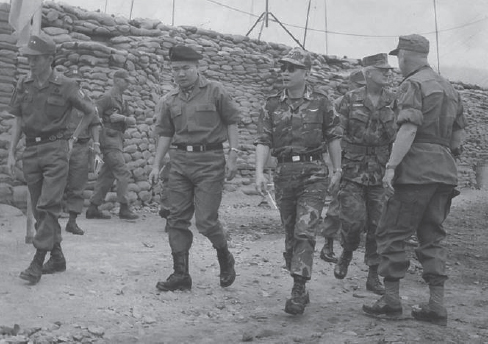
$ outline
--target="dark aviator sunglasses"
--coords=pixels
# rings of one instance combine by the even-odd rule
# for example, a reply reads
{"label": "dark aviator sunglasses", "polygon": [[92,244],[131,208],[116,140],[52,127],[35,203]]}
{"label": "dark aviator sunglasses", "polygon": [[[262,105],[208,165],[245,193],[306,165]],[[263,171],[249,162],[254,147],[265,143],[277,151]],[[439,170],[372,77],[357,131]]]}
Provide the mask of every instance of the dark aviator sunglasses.
{"label": "dark aviator sunglasses", "polygon": [[282,72],[285,72],[287,69],[289,73],[293,73],[296,69],[305,69],[305,67],[291,64],[282,64],[280,68]]}

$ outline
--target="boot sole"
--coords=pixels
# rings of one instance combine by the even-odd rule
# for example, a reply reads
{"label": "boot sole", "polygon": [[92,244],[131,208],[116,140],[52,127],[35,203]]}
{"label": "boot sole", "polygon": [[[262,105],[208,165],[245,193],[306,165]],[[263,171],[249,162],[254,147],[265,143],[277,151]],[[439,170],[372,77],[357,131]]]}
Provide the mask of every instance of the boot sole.
{"label": "boot sole", "polygon": [[54,269],[46,270],[43,269],[42,273],[43,275],[46,274],[53,274],[62,272],[66,271],[66,266],[63,267]]}
{"label": "boot sole", "polygon": [[412,311],[411,313],[412,317],[416,320],[430,323],[441,326],[447,326],[447,318],[434,318],[430,316],[421,314],[416,313],[418,312]]}
{"label": "boot sole", "polygon": [[326,262],[335,263],[339,262],[338,261],[338,259],[333,257],[329,257],[323,254],[322,255],[321,253],[320,258]]}
{"label": "boot sole", "polygon": [[19,277],[24,280],[28,281],[31,284],[36,284],[40,281],[41,277],[42,276],[37,277],[35,276],[22,273],[20,273]]}
{"label": "boot sole", "polygon": [[168,288],[163,285],[165,283],[163,282],[159,282],[156,284],[156,288],[160,291],[166,292],[171,291],[190,291],[192,286],[191,285],[187,286],[180,286],[176,288]]}
{"label": "boot sole", "polygon": [[362,309],[365,314],[371,316],[382,319],[400,320],[405,318],[403,315],[403,309],[391,311],[384,312],[384,311],[380,312],[372,309],[363,305]]}

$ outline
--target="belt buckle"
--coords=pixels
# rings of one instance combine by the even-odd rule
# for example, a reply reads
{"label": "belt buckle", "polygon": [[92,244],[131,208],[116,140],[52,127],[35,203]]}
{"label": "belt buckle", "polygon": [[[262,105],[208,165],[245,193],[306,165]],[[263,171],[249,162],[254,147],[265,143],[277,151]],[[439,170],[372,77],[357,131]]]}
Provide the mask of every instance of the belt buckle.
{"label": "belt buckle", "polygon": [[56,135],[51,135],[49,138],[50,141],[56,141],[57,139]]}
{"label": "belt buckle", "polygon": [[40,137],[35,137],[34,139],[36,143],[37,141],[37,143],[42,141],[42,138]]}
{"label": "belt buckle", "polygon": [[300,160],[300,156],[292,156],[292,161],[295,162],[299,162]]}
{"label": "belt buckle", "polygon": [[186,146],[186,151],[191,152],[193,152],[193,146]]}

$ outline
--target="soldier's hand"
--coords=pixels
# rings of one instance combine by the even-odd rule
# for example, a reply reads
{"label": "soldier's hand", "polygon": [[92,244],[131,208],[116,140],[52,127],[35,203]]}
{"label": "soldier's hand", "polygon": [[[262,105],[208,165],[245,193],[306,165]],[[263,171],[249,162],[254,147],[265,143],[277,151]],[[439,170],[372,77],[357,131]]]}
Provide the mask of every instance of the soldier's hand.
{"label": "soldier's hand", "polygon": [[257,192],[261,195],[264,196],[266,196],[268,182],[264,174],[261,172],[256,171],[255,181],[256,187]]}
{"label": "soldier's hand", "polygon": [[393,179],[395,174],[395,170],[391,168],[387,168],[385,172],[385,174],[382,180],[382,183],[384,188],[393,189],[392,182]]}
{"label": "soldier's hand", "polygon": [[328,189],[329,194],[334,194],[338,189],[339,188],[342,175],[342,172],[338,171],[336,172],[334,172],[331,178]]}
{"label": "soldier's hand", "polygon": [[149,175],[149,179],[150,183],[154,185],[157,182],[159,178],[159,169],[155,167],[153,167]]}
{"label": "soldier's hand", "polygon": [[10,174],[13,178],[15,175],[15,165],[16,161],[15,159],[15,155],[11,153],[9,153],[7,161],[7,167]]}

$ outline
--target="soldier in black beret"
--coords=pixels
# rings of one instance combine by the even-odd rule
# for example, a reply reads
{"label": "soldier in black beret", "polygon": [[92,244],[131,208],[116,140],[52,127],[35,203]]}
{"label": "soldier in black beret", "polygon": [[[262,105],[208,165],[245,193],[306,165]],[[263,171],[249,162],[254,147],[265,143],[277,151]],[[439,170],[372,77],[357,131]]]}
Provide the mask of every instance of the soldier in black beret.
{"label": "soldier in black beret", "polygon": [[[220,286],[229,287],[235,281],[234,257],[229,251],[223,227],[218,218],[218,212],[221,201],[224,181],[233,179],[237,171],[238,135],[237,124],[241,118],[237,106],[223,86],[217,82],[208,80],[198,72],[198,62],[203,56],[188,46],[178,45],[170,49],[169,54],[174,82],[179,86],[162,98],[157,107],[155,132],[158,137],[157,151],[149,178],[153,183],[157,180],[162,159],[169,151],[171,166],[168,183],[168,195],[171,206],[166,225],[173,257],[174,271],[167,280],[158,282],[156,286],[160,291],[189,290],[193,286],[189,271],[189,251],[192,245],[193,235],[189,229],[191,218],[195,215],[197,229],[210,240],[216,250],[220,268]],[[225,141],[230,142],[227,161],[222,147]]]}

